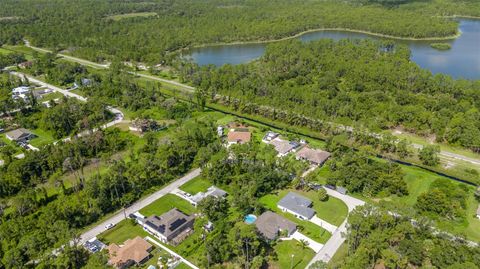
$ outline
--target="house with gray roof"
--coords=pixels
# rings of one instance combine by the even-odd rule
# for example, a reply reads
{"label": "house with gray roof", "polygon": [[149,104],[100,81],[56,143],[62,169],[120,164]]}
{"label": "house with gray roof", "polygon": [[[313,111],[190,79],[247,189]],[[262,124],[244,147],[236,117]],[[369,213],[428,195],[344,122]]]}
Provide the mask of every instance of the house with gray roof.
{"label": "house with gray roof", "polygon": [[15,130],[10,131],[5,134],[7,139],[8,139],[15,142],[23,142],[28,140],[34,137],[34,134],[33,134],[28,130],[24,128],[20,128]]}
{"label": "house with gray roof", "polygon": [[199,192],[191,197],[189,199],[191,203],[195,206],[196,206],[204,199],[210,196],[212,196],[218,198],[224,198],[227,194],[227,192],[221,189],[214,186],[210,186],[207,190],[206,192]]}
{"label": "house with gray roof", "polygon": [[301,195],[297,194],[293,192],[289,192],[286,196],[281,199],[277,204],[278,208],[285,212],[288,212],[294,215],[298,218],[304,220],[310,220],[314,216],[316,212],[311,208],[312,204],[312,201],[305,197]]}
{"label": "house with gray roof", "polygon": [[296,224],[293,222],[275,213],[270,211],[266,211],[258,217],[255,223],[257,229],[265,238],[270,240],[274,240],[283,233],[285,233],[285,236],[289,236],[295,232],[297,228]]}
{"label": "house with gray roof", "polygon": [[169,243],[173,245],[177,245],[185,239],[189,235],[193,232],[194,217],[186,214],[179,210],[175,208],[159,216],[154,215],[149,217],[145,220],[143,225],[144,229],[158,238],[164,243]]}

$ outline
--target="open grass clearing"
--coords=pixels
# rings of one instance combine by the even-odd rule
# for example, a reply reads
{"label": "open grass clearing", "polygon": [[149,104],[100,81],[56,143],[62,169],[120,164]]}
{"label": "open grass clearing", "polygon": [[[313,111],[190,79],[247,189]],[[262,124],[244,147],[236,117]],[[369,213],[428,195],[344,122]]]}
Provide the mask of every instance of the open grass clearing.
{"label": "open grass clearing", "polygon": [[50,132],[39,128],[32,130],[32,133],[38,136],[29,141],[30,144],[38,148],[52,143],[56,141],[56,140]]}
{"label": "open grass clearing", "polygon": [[212,184],[211,182],[207,180],[200,176],[192,180],[191,180],[180,187],[180,189],[184,191],[193,195],[194,195],[199,192],[205,192]]}
{"label": "open grass clearing", "polygon": [[129,13],[113,15],[106,17],[106,19],[117,21],[124,19],[126,19],[138,17],[150,17],[157,16],[157,13],[155,12],[136,12],[134,13]]}
{"label": "open grass clearing", "polygon": [[143,238],[149,235],[141,226],[136,224],[130,219],[127,219],[120,222],[114,227],[100,234],[97,238],[101,241],[107,245],[111,243],[121,244],[128,239],[135,238],[133,237],[139,236]]}
{"label": "open grass clearing", "polygon": [[168,194],[166,195],[140,210],[140,213],[146,216],[156,215],[160,215],[174,208],[176,208],[187,214],[191,214],[197,211],[196,210],[195,207],[185,200],[173,194]]}
{"label": "open grass clearing", "polygon": [[315,254],[310,248],[306,247],[302,247],[300,243],[296,240],[291,240],[287,241],[280,241],[273,247],[277,255],[276,260],[272,260],[269,262],[273,268],[282,268],[302,269],[306,267]]}

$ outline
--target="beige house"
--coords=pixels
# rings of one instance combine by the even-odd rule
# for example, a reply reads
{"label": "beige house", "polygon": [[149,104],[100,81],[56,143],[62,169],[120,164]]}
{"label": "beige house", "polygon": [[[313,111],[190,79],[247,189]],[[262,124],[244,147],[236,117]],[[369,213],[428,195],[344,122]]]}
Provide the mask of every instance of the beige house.
{"label": "beige house", "polygon": [[113,243],[108,246],[109,258],[109,264],[117,268],[122,269],[126,268],[133,265],[138,265],[142,264],[147,261],[150,257],[150,252],[153,248],[152,245],[145,240],[138,236],[134,238],[126,240],[123,245],[118,245]]}

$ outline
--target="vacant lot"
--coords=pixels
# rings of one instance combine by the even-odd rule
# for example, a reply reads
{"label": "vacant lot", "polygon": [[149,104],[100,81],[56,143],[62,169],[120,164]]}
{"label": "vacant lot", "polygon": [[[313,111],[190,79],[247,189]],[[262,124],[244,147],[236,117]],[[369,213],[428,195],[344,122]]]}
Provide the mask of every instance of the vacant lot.
{"label": "vacant lot", "polygon": [[140,210],[140,213],[146,216],[156,215],[160,215],[174,208],[176,208],[182,211],[187,214],[191,214],[196,211],[195,207],[185,200],[175,195],[171,194],[167,194],[153,203],[147,206]]}
{"label": "vacant lot", "polygon": [[205,192],[212,184],[207,180],[200,176],[186,183],[179,188],[184,191],[193,195],[194,195],[199,192]]}

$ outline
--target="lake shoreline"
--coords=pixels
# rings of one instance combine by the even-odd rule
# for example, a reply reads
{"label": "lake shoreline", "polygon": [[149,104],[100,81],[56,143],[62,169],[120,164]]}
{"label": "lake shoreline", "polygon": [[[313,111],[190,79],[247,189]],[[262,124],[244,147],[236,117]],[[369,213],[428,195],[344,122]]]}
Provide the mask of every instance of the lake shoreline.
{"label": "lake shoreline", "polygon": [[203,48],[208,47],[225,46],[229,46],[251,44],[262,44],[279,42],[297,38],[309,33],[327,31],[340,31],[364,34],[379,37],[397,40],[414,41],[437,41],[452,40],[456,39],[461,36],[462,32],[460,30],[454,35],[442,37],[429,37],[423,38],[401,37],[372,32],[347,28],[318,28],[314,29],[306,30],[293,35],[277,39],[262,40],[240,41],[230,42],[226,42],[208,43],[180,49],[181,51],[184,50]]}

